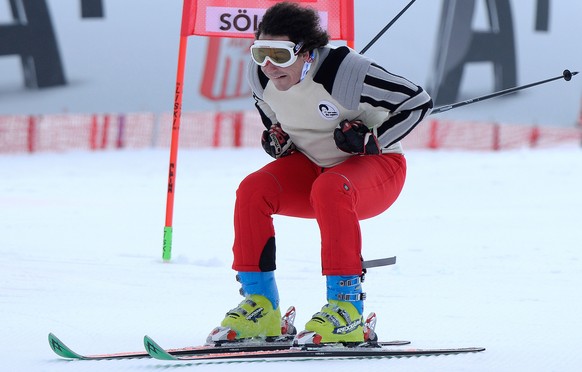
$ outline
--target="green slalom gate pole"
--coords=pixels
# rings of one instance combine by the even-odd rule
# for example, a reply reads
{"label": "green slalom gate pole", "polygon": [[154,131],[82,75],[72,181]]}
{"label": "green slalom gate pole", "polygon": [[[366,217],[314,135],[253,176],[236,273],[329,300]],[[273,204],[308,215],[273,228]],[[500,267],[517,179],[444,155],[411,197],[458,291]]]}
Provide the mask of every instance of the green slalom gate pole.
{"label": "green slalom gate pole", "polygon": [[168,262],[171,260],[172,238],[173,229],[172,226],[165,226],[164,228],[163,243],[163,252],[162,257],[164,262]]}
{"label": "green slalom gate pole", "polygon": [[187,46],[189,19],[189,13],[191,9],[191,2],[185,0],[183,6],[178,58],[176,84],[176,88],[174,94],[174,101],[170,155],[167,192],[166,213],[163,241],[163,250],[162,257],[164,262],[170,262],[172,254],[173,222],[174,199],[178,149],[180,124],[182,109],[182,97],[184,81],[184,76]]}

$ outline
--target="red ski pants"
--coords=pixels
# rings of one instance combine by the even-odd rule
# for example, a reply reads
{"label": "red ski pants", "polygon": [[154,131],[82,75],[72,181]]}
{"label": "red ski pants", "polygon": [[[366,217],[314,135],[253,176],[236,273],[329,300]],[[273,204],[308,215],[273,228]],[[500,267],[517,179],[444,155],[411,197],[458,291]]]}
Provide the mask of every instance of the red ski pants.
{"label": "red ski pants", "polygon": [[237,190],[234,217],[235,238],[233,248],[234,258],[233,269],[237,271],[275,271],[275,233],[272,214],[317,219],[321,235],[321,259],[323,275],[358,275],[362,273],[361,255],[362,241],[359,221],[378,215],[390,207],[400,194],[405,180],[406,164],[404,156],[400,154],[353,156],[337,166],[320,168],[300,152],[273,161],[244,179]]}

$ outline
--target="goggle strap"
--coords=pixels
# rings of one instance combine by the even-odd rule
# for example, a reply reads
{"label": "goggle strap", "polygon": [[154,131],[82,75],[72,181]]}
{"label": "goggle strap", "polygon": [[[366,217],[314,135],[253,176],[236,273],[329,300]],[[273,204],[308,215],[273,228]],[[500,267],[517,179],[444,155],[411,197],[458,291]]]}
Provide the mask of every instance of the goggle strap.
{"label": "goggle strap", "polygon": [[300,51],[304,44],[304,42],[300,42],[294,45],[296,46],[293,47],[293,51],[295,55],[298,55]]}

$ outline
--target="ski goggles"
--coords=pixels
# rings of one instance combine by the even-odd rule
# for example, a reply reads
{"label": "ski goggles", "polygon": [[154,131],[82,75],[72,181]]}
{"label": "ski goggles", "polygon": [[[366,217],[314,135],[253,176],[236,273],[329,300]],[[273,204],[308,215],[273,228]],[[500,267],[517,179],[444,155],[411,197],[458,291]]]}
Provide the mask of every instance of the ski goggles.
{"label": "ski goggles", "polygon": [[296,60],[300,51],[303,46],[303,42],[296,44],[290,41],[272,40],[256,40],[250,48],[253,61],[260,66],[265,66],[268,61],[279,67],[287,67],[293,64]]}

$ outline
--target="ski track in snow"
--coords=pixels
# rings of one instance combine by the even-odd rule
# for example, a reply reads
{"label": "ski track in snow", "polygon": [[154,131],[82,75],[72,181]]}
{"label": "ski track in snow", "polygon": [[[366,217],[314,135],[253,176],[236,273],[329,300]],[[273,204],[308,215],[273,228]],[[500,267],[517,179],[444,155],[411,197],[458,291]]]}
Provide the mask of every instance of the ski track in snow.
{"label": "ski track in snow", "polygon": [[[90,362],[61,360],[48,347],[47,334],[52,331],[79,354],[96,354],[143,349],[142,338],[147,333],[166,347],[179,347],[204,343],[207,334],[240,299],[231,267],[232,213],[235,191],[241,178],[270,160],[260,149],[182,150],[179,155],[174,216],[173,260],[168,264],[161,263],[162,235],[165,215],[168,151],[157,150],[0,156],[0,327],[4,333],[0,345],[5,355],[2,371],[27,371],[218,370],[249,367],[256,371],[281,371],[323,367],[338,372],[377,368],[399,371],[571,371],[582,366],[580,309],[582,304],[581,281],[582,153],[578,147],[493,153],[408,151],[408,179],[401,197],[392,208],[380,216],[362,222],[365,259],[398,256],[397,265],[369,270],[364,287],[368,295],[366,310],[378,313],[377,331],[382,339],[411,339],[413,347],[487,347],[484,353],[454,356],[341,361],[269,362],[246,364],[205,364],[155,361],[150,359]],[[325,302],[324,278],[320,274],[318,229],[315,221],[275,216],[278,250],[277,276],[282,307],[297,306],[297,327],[301,327]]]}

